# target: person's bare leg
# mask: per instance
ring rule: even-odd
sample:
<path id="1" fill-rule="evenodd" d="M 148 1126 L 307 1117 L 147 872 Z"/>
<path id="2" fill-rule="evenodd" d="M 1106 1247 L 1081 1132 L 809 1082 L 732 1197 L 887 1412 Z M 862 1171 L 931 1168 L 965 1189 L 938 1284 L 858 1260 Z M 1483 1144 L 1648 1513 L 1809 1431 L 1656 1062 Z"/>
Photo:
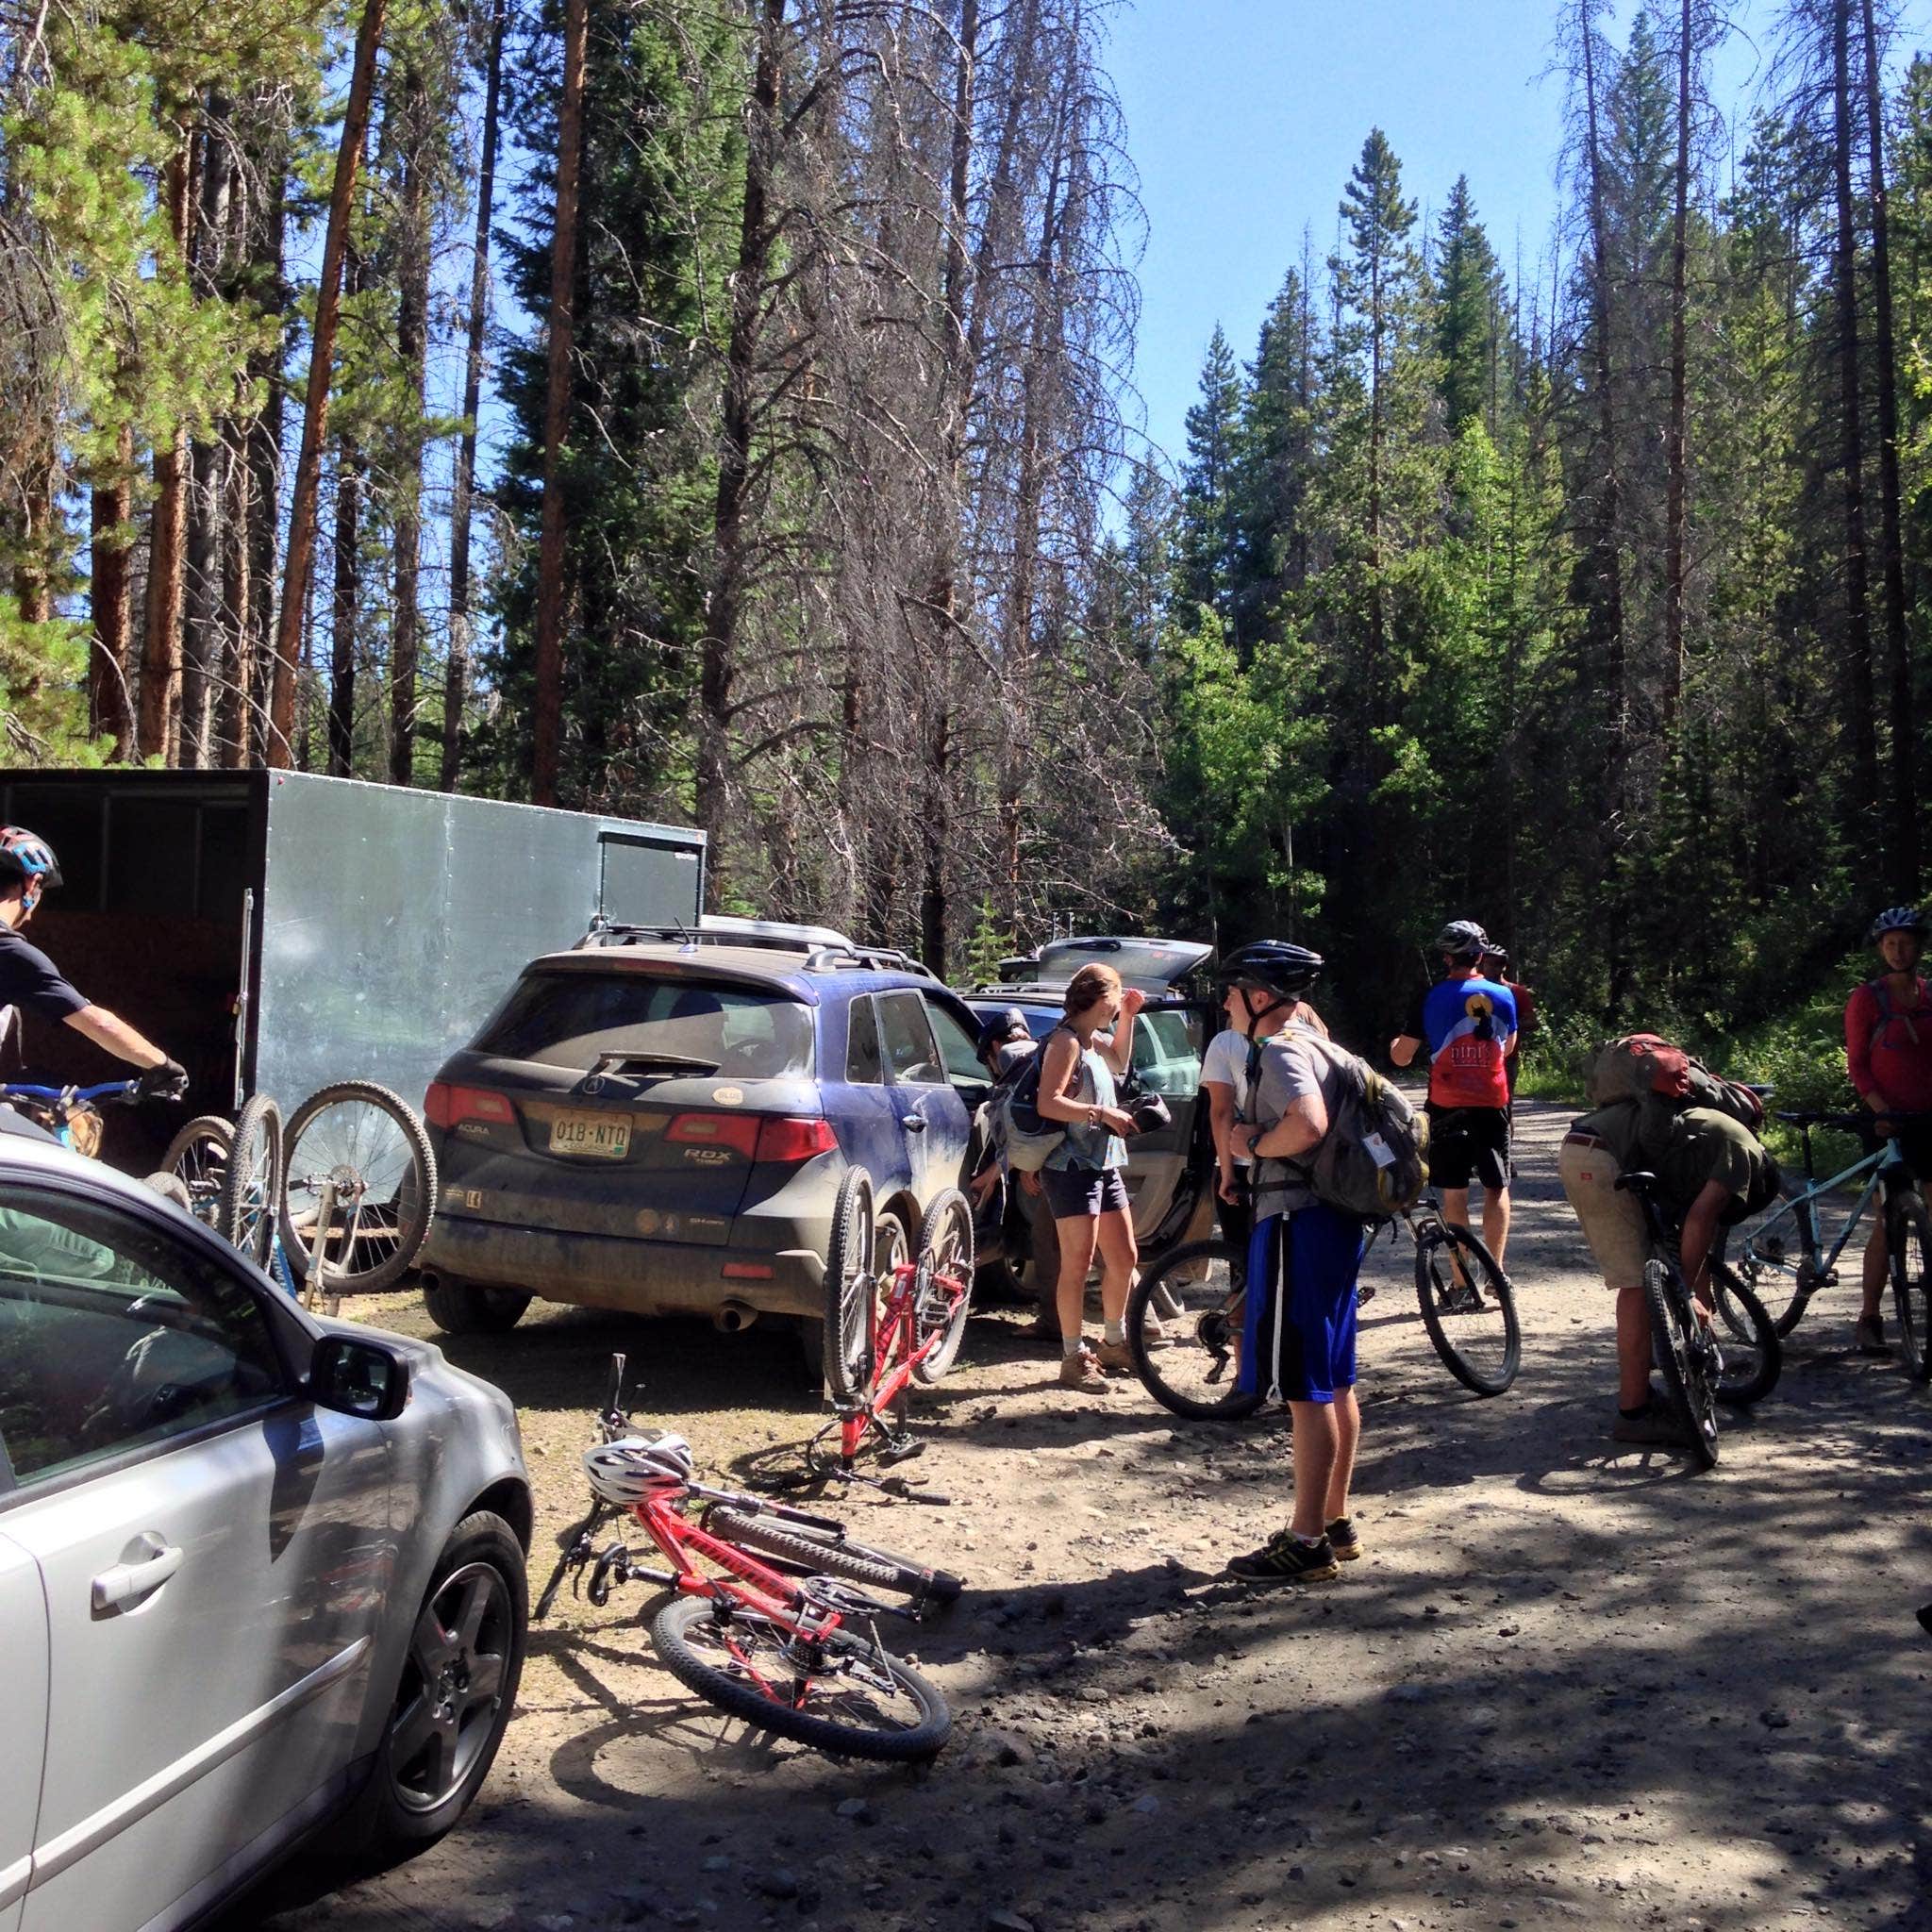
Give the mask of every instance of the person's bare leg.
<path id="1" fill-rule="evenodd" d="M 1344 1390 L 1338 1390 L 1332 1406 L 1336 1429 L 1336 1454 L 1328 1479 L 1324 1513 L 1324 1524 L 1348 1516 L 1350 1489 L 1359 1436 L 1359 1411 L 1355 1389 L 1352 1385 Z"/>
<path id="2" fill-rule="evenodd" d="M 1078 1339 L 1083 1330 L 1086 1284 L 1094 1254 L 1098 1224 L 1093 1217 L 1076 1216 L 1056 1219 L 1056 1232 L 1058 1240 L 1060 1267 L 1057 1296 L 1057 1308 L 1063 1343 Z"/>
<path id="3" fill-rule="evenodd" d="M 1486 1189 L 1483 1214 L 1483 1239 L 1499 1269 L 1505 1268 L 1505 1253 L 1511 1222 L 1511 1191 L 1507 1186 L 1499 1189 Z"/>
<path id="4" fill-rule="evenodd" d="M 1310 1540 L 1324 1535 L 1327 1519 L 1324 1514 L 1339 1450 L 1339 1432 L 1334 1404 L 1291 1401 L 1294 1502 L 1291 1528 L 1298 1535 Z"/>
<path id="5" fill-rule="evenodd" d="M 1098 1218 L 1098 1247 L 1103 1265 L 1102 1304 L 1105 1321 L 1118 1324 L 1123 1319 L 1139 1256 L 1130 1213 L 1113 1208 Z"/>
<path id="6" fill-rule="evenodd" d="M 1441 1192 L 1443 1218 L 1446 1223 L 1468 1229 L 1469 1225 L 1469 1191 L 1467 1187 L 1453 1189 L 1444 1187 Z"/>
<path id="7" fill-rule="evenodd" d="M 1862 1302 L 1860 1319 L 1874 1320 L 1881 1318 L 1883 1293 L 1888 1281 L 1889 1257 L 1883 1215 L 1882 1210 L 1875 1215 L 1873 1227 L 1863 1253 L 1861 1267 Z"/>
<path id="8" fill-rule="evenodd" d="M 1650 1318 L 1643 1289 L 1641 1284 L 1617 1290 L 1616 1322 L 1619 1366 L 1619 1405 L 1622 1409 L 1633 1412 L 1645 1407 L 1649 1400 L 1649 1376 L 1652 1355 Z"/>

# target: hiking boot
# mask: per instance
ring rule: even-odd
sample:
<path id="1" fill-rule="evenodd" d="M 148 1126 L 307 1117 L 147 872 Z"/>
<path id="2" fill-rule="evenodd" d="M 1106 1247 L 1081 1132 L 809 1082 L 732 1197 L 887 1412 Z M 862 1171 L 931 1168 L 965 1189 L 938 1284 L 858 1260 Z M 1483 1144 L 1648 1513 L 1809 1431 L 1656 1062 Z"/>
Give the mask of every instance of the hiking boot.
<path id="1" fill-rule="evenodd" d="M 1635 1417 L 1625 1417 L 1620 1413 L 1611 1432 L 1613 1440 L 1619 1442 L 1642 1446 L 1680 1448 L 1689 1446 L 1689 1439 L 1681 1420 L 1667 1407 L 1654 1400 L 1644 1412 Z"/>
<path id="2" fill-rule="evenodd" d="M 1130 1374 L 1135 1373 L 1135 1362 L 1125 1342 L 1113 1342 L 1104 1340 L 1096 1346 L 1095 1357 L 1101 1369 L 1115 1374 Z"/>
<path id="3" fill-rule="evenodd" d="M 1350 1517 L 1341 1517 L 1326 1524 L 1325 1536 L 1337 1560 L 1344 1562 L 1359 1559 L 1363 1553 L 1363 1546 Z"/>
<path id="4" fill-rule="evenodd" d="M 1104 1374 L 1092 1351 L 1083 1346 L 1079 1351 L 1063 1357 L 1058 1376 L 1058 1386 L 1091 1393 L 1110 1393 L 1112 1385 Z"/>
<path id="5" fill-rule="evenodd" d="M 1226 1567 L 1227 1574 L 1240 1580 L 1261 1585 L 1311 1583 L 1332 1580 L 1341 1574 L 1336 1553 L 1325 1534 L 1315 1545 L 1307 1544 L 1285 1528 L 1258 1550 L 1231 1558 Z"/>
<path id="6" fill-rule="evenodd" d="M 1860 1316 L 1855 1323 L 1855 1348 L 1857 1353 L 1871 1357 L 1890 1356 L 1890 1349 L 1885 1335 L 1882 1316 Z"/>

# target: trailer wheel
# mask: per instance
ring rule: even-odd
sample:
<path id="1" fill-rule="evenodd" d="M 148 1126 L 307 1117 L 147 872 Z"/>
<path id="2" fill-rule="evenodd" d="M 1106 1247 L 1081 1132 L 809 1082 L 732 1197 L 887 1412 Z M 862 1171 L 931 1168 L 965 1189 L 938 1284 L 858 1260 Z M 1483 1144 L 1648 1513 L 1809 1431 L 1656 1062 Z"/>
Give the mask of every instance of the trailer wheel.
<path id="1" fill-rule="evenodd" d="M 533 1297 L 528 1293 L 425 1273 L 423 1277 L 424 1303 L 431 1319 L 443 1333 L 454 1335 L 508 1332 L 520 1320 Z"/>

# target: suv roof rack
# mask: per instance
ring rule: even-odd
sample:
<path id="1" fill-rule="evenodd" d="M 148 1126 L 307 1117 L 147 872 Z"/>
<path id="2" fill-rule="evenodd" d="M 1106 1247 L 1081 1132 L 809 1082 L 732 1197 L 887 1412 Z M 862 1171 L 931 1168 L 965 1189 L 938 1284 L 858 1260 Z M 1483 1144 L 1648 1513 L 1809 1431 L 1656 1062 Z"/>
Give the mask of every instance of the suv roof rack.
<path id="1" fill-rule="evenodd" d="M 860 946 L 845 941 L 838 945 L 827 945 L 810 954 L 805 961 L 807 971 L 867 970 L 903 972 L 938 982 L 940 976 L 923 962 L 897 949 Z"/>
<path id="2" fill-rule="evenodd" d="M 706 914 L 695 927 L 681 923 L 638 924 L 613 922 L 598 915 L 575 949 L 670 942 L 691 951 L 701 947 L 727 947 L 799 954 L 805 971 L 869 970 L 904 972 L 937 981 L 938 975 L 922 962 L 894 948 L 862 946 L 832 928 Z"/>

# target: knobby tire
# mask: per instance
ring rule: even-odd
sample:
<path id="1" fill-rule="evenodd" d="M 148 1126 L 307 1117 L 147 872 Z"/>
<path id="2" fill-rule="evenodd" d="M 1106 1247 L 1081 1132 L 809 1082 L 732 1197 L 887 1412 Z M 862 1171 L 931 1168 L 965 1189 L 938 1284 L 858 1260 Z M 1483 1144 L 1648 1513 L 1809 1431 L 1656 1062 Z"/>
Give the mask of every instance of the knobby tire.
<path id="1" fill-rule="evenodd" d="M 1901 1352 L 1908 1375 L 1919 1383 L 1932 1380 L 1932 1221 L 1923 1197 L 1915 1188 L 1896 1193 L 1886 1207 L 1888 1261 L 1900 1331 Z"/>
<path id="2" fill-rule="evenodd" d="M 1173 1413 L 1191 1420 L 1241 1421 L 1257 1413 L 1265 1399 L 1260 1390 L 1243 1393 L 1237 1385 L 1244 1300 L 1234 1285 L 1237 1268 L 1244 1259 L 1231 1243 L 1216 1239 L 1181 1244 L 1170 1251 L 1156 1267 L 1142 1271 L 1129 1294 L 1124 1316 L 1128 1350 L 1140 1380 L 1156 1401 Z M 1147 1346 L 1145 1324 L 1150 1309 L 1178 1310 L 1162 1316 L 1168 1345 L 1153 1351 Z"/>
<path id="3" fill-rule="evenodd" d="M 874 1309 L 877 1292 L 873 1285 L 874 1236 L 874 1205 L 869 1174 L 855 1167 L 841 1180 L 834 1206 L 824 1284 L 824 1374 L 833 1398 L 843 1403 L 858 1400 L 871 1378 L 874 1343 Z"/>
<path id="4" fill-rule="evenodd" d="M 1711 1265 L 1711 1292 L 1721 1335 L 1720 1346 L 1724 1367 L 1715 1391 L 1718 1400 L 1732 1407 L 1747 1407 L 1766 1397 L 1777 1384 L 1782 1367 L 1782 1348 L 1776 1326 L 1761 1300 L 1726 1261 L 1713 1258 Z"/>
<path id="5" fill-rule="evenodd" d="M 1646 1264 L 1643 1283 L 1651 1327 L 1653 1355 L 1672 1402 L 1687 1430 L 1687 1451 L 1697 1468 L 1707 1471 L 1716 1465 L 1719 1454 L 1715 1397 L 1696 1351 L 1695 1339 L 1685 1329 L 1685 1322 L 1696 1323 L 1694 1313 L 1690 1313 L 1688 1291 L 1670 1278 L 1665 1262 L 1653 1257 Z"/>
<path id="6" fill-rule="evenodd" d="M 836 1717 L 773 1697 L 740 1671 L 708 1660 L 706 1650 L 723 1657 L 726 1631 L 759 1652 L 759 1670 L 781 1694 L 793 1691 L 791 1667 L 778 1652 L 788 1633 L 771 1619 L 756 1611 L 724 1607 L 709 1597 L 682 1595 L 672 1598 L 653 1618 L 649 1635 L 659 1658 L 686 1688 L 731 1717 L 835 1756 L 894 1762 L 929 1760 L 943 1746 L 951 1728 L 950 1713 L 939 1690 L 899 1658 L 877 1655 L 871 1645 L 841 1629 L 821 1640 L 834 1667 L 811 1678 L 809 1690 L 838 1682 L 859 1684 L 859 1674 L 886 1673 L 894 1704 L 908 1707 L 906 1723 L 858 1714 Z M 859 1703 L 869 1705 L 878 1692 L 861 1685 Z"/>
<path id="7" fill-rule="evenodd" d="M 930 1307 L 915 1306 L 913 1345 L 916 1351 L 937 1335 L 933 1349 L 912 1369 L 912 1378 L 923 1386 L 935 1386 L 952 1368 L 960 1349 L 970 1313 L 974 1270 L 974 1242 L 971 1206 L 960 1190 L 949 1188 L 940 1194 L 924 1214 L 915 1250 L 915 1296 L 932 1296 Z M 937 1281 L 941 1275 L 960 1284 L 958 1300 L 947 1301 Z"/>
<path id="8" fill-rule="evenodd" d="M 267 1266 L 274 1241 L 282 1184 L 285 1146 L 279 1111 L 268 1094 L 256 1094 L 244 1104 L 234 1125 L 214 1206 L 213 1228 L 258 1267 Z"/>
<path id="9" fill-rule="evenodd" d="M 306 1226 L 293 1191 L 306 1184 L 314 1150 L 305 1159 L 302 1139 L 330 1108 L 358 1105 L 387 1120 L 395 1131 L 396 1145 L 389 1151 L 403 1158 L 393 1174 L 361 1175 L 374 1185 L 361 1202 L 353 1254 L 329 1257 L 328 1288 L 334 1293 L 374 1292 L 391 1287 L 409 1268 L 425 1237 L 437 1204 L 439 1169 L 422 1120 L 400 1095 L 372 1081 L 351 1080 L 326 1086 L 306 1099 L 289 1120 L 284 1141 L 285 1169 L 281 1208 L 281 1229 L 286 1257 L 298 1283 L 306 1279 L 314 1217 L 320 1207 L 319 1189 L 308 1199 Z M 384 1199 L 375 1191 L 392 1184 L 394 1191 Z M 322 1145 L 323 1154 L 343 1151 Z"/>
<path id="10" fill-rule="evenodd" d="M 1418 1241 L 1415 1266 L 1416 1289 L 1424 1324 L 1436 1352 L 1457 1380 L 1479 1395 L 1491 1398 L 1507 1391 L 1516 1377 L 1521 1363 L 1521 1329 L 1511 1283 L 1480 1239 L 1467 1229 L 1440 1222 Z M 1474 1286 L 1481 1307 L 1463 1313 L 1453 1305 L 1458 1290 L 1452 1257 L 1459 1261 L 1465 1279 Z M 1479 1338 L 1474 1325 L 1479 1321 L 1484 1324 Z"/>
<path id="11" fill-rule="evenodd" d="M 707 1527 L 719 1538 L 795 1565 L 810 1574 L 827 1574 L 940 1606 L 956 1601 L 963 1587 L 960 1579 L 944 1572 L 933 1570 L 895 1554 L 853 1541 L 839 1534 L 741 1513 L 719 1505 L 707 1517 Z"/>

